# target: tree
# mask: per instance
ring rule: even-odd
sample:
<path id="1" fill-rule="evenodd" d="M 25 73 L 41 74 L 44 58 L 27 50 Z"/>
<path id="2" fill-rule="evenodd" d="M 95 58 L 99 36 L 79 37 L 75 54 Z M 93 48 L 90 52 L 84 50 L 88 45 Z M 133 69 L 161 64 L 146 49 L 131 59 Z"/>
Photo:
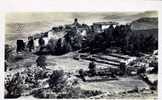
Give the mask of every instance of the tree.
<path id="1" fill-rule="evenodd" d="M 127 69 L 125 63 L 120 63 L 120 69 L 123 75 L 125 74 Z"/>
<path id="2" fill-rule="evenodd" d="M 62 51 L 62 38 L 59 38 L 56 44 L 55 50 L 55 54 L 58 55 L 63 54 Z"/>
<path id="3" fill-rule="evenodd" d="M 79 72 L 80 78 L 85 82 L 86 81 L 84 75 L 85 77 L 85 74 L 82 68 L 81 70 L 80 68 Z"/>
<path id="4" fill-rule="evenodd" d="M 37 65 L 38 66 L 43 68 L 43 69 L 47 68 L 45 66 L 47 65 L 46 60 L 46 56 L 42 55 L 40 55 L 37 59 L 36 61 Z"/>
<path id="5" fill-rule="evenodd" d="M 12 51 L 13 51 L 8 44 L 5 44 L 5 60 L 8 60 L 9 57 Z"/>
<path id="6" fill-rule="evenodd" d="M 153 51 L 155 48 L 157 44 L 155 39 L 153 35 L 149 35 L 149 36 L 145 38 L 144 43 L 144 51 L 147 52 L 153 52 Z"/>
<path id="7" fill-rule="evenodd" d="M 89 68 L 88 66 L 89 70 L 90 75 L 94 76 L 96 73 L 96 65 L 93 60 L 90 64 L 89 62 Z"/>
<path id="8" fill-rule="evenodd" d="M 5 86 L 6 91 L 7 89 L 7 96 L 6 94 L 5 98 L 16 98 L 21 96 L 22 88 L 22 83 L 21 85 L 22 81 L 22 80 L 19 74 L 20 73 L 15 73 L 17 74 L 14 74 L 12 78 L 11 77 L 11 81 L 10 79 L 6 81 Z"/>
<path id="9" fill-rule="evenodd" d="M 115 29 L 114 29 L 113 25 L 110 25 L 108 29 L 104 30 L 104 37 L 107 44 L 106 47 L 110 47 L 111 46 L 111 42 L 112 42 L 114 38 L 113 35 Z"/>
<path id="10" fill-rule="evenodd" d="M 64 77 L 64 75 L 65 75 L 63 70 L 54 70 L 50 77 L 48 81 L 49 82 L 49 86 L 52 90 L 53 88 L 53 91 L 58 92 L 60 92 L 63 88 L 65 85 L 65 81 L 66 81 Z"/>

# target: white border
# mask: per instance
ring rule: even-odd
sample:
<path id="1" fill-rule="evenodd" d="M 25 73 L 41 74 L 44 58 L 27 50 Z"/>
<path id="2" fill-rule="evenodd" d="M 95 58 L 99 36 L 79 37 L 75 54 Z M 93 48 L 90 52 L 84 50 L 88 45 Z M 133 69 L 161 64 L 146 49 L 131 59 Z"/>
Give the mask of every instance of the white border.
<path id="1" fill-rule="evenodd" d="M 162 62 L 161 64 L 162 58 L 161 52 L 162 44 L 161 46 L 162 37 L 161 32 L 162 34 L 162 22 L 162 9 L 161 11 L 162 5 L 162 1 L 158 0 L 153 1 L 153 0 L 147 1 L 149 0 L 0 0 L 0 45 L 0 64 L 1 70 L 0 68 L 0 73 L 3 73 L 3 74 L 0 75 L 0 100 L 2 100 L 4 99 L 4 67 L 3 69 L 4 63 L 4 46 L 5 22 L 5 13 L 14 12 L 107 12 L 111 11 L 117 12 L 134 11 L 138 11 L 157 10 L 159 13 L 159 73 L 158 77 L 159 85 L 158 91 L 159 91 L 158 95 L 158 99 L 160 100 L 162 92 L 161 90 L 162 88 L 160 84 L 162 83 L 162 73 L 161 68 Z"/>

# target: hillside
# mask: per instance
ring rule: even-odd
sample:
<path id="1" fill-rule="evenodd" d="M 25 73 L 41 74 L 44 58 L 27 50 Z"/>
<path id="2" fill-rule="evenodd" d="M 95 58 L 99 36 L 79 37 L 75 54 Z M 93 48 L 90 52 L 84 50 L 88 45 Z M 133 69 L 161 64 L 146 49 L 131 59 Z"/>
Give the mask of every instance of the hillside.
<path id="1" fill-rule="evenodd" d="M 132 22 L 131 25 L 131 29 L 134 30 L 143 30 L 154 29 L 158 29 L 158 18 L 156 17 L 149 17 L 151 18 L 147 17 L 143 17 L 143 18 L 138 19 Z"/>

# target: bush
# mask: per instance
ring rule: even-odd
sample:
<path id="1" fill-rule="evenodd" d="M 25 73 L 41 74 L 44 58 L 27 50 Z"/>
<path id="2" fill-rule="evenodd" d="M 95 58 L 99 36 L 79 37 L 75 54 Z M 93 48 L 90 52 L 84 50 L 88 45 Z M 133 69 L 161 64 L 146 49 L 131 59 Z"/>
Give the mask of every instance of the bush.
<path id="1" fill-rule="evenodd" d="M 6 79 L 5 86 L 6 91 L 7 89 L 7 95 L 6 93 L 5 98 L 16 98 L 21 96 L 22 88 L 22 80 L 19 74 L 20 73 L 17 73 L 13 75 L 11 79 L 9 77 L 7 81 Z"/>
<path id="2" fill-rule="evenodd" d="M 36 61 L 37 65 L 38 66 L 44 68 L 45 68 L 46 64 L 47 66 L 46 61 L 46 56 L 42 55 L 38 57 Z"/>
<path id="3" fill-rule="evenodd" d="M 49 85 L 49 88 L 38 90 L 35 92 L 33 92 L 35 97 L 42 98 L 79 98 L 81 93 L 81 91 L 79 87 L 77 86 L 78 84 L 78 80 L 77 78 L 73 76 L 69 76 L 65 73 L 64 72 L 63 70 L 54 70 L 52 74 L 50 76 L 49 80 L 47 81 Z"/>
<path id="4" fill-rule="evenodd" d="M 150 63 L 149 64 L 150 67 L 154 67 L 154 69 L 150 72 L 153 73 L 158 73 L 158 62 L 157 61 L 153 61 Z"/>
<path id="5" fill-rule="evenodd" d="M 97 90 L 84 90 L 83 93 L 85 97 L 89 97 L 94 96 L 101 94 L 102 94 L 102 92 Z"/>
<path id="6" fill-rule="evenodd" d="M 56 92 L 60 92 L 64 87 L 65 83 L 66 79 L 65 81 L 64 75 L 65 75 L 63 70 L 54 70 L 51 76 L 50 77 L 49 81 L 48 79 L 49 85 L 49 86 L 52 90 Z"/>
<path id="7" fill-rule="evenodd" d="M 5 44 L 5 60 L 7 60 L 8 61 L 13 50 L 10 46 L 11 45 Z"/>
<path id="8" fill-rule="evenodd" d="M 39 89 L 35 91 L 32 92 L 34 93 L 32 93 L 34 97 L 41 98 L 49 98 L 48 94 L 47 96 L 44 89 Z"/>
<path id="9" fill-rule="evenodd" d="M 78 78 L 74 77 L 76 76 L 70 75 L 69 75 L 63 72 L 63 70 L 54 70 L 50 77 L 48 81 L 47 81 L 49 85 L 49 88 L 42 88 L 38 90 L 34 91 L 33 92 L 33 96 L 39 98 L 48 98 L 53 99 L 60 98 L 58 99 L 62 98 L 60 99 L 67 98 L 65 99 L 72 98 L 70 99 L 75 98 L 85 98 L 98 95 L 102 93 L 101 91 L 82 90 L 79 86 L 79 82 Z"/>

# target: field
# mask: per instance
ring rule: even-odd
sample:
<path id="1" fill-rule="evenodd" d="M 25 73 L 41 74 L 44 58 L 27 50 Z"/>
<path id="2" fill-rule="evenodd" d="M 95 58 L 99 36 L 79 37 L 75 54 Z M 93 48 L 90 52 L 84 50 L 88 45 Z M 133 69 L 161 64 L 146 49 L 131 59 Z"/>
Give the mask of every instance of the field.
<path id="1" fill-rule="evenodd" d="M 151 98 L 156 97 L 155 94 L 152 96 L 144 97 L 140 95 L 142 94 L 129 94 L 129 93 L 122 96 L 123 94 L 121 93 L 125 92 L 130 91 L 138 87 L 139 90 L 145 89 L 149 89 L 149 85 L 147 84 L 143 81 L 137 76 L 133 76 L 135 77 L 118 77 L 118 80 L 111 80 L 86 82 L 80 82 L 80 88 L 84 90 L 95 90 L 102 91 L 104 94 L 99 97 L 93 97 L 96 98 L 119 98 L 117 97 L 122 98 L 128 97 L 129 98 L 133 97 L 140 98 Z M 54 70 L 58 69 L 59 70 L 63 70 L 66 72 L 68 72 L 74 74 L 78 73 L 78 70 L 81 69 L 88 70 L 88 65 L 90 61 L 81 59 L 79 60 L 77 60 L 73 59 L 73 56 L 77 54 L 73 52 L 72 52 L 65 55 L 59 56 L 50 56 L 52 55 L 47 56 L 47 69 Z M 18 67 L 13 68 L 13 66 L 12 66 L 12 70 L 8 71 L 6 74 L 12 73 L 12 74 L 20 71 L 21 73 L 21 70 L 25 69 L 25 67 L 24 65 L 30 64 L 34 64 L 35 66 L 35 61 L 37 57 L 37 56 L 29 54 L 26 58 L 15 63 L 14 64 L 15 66 L 18 65 L 20 66 Z M 107 64 L 96 63 L 97 68 L 98 67 L 102 67 L 106 65 Z M 112 59 L 120 60 L 121 59 L 111 56 L 107 56 L 108 57 Z M 106 57 L 106 56 L 105 54 L 104 57 Z M 22 96 L 21 98 L 23 98 Z"/>

